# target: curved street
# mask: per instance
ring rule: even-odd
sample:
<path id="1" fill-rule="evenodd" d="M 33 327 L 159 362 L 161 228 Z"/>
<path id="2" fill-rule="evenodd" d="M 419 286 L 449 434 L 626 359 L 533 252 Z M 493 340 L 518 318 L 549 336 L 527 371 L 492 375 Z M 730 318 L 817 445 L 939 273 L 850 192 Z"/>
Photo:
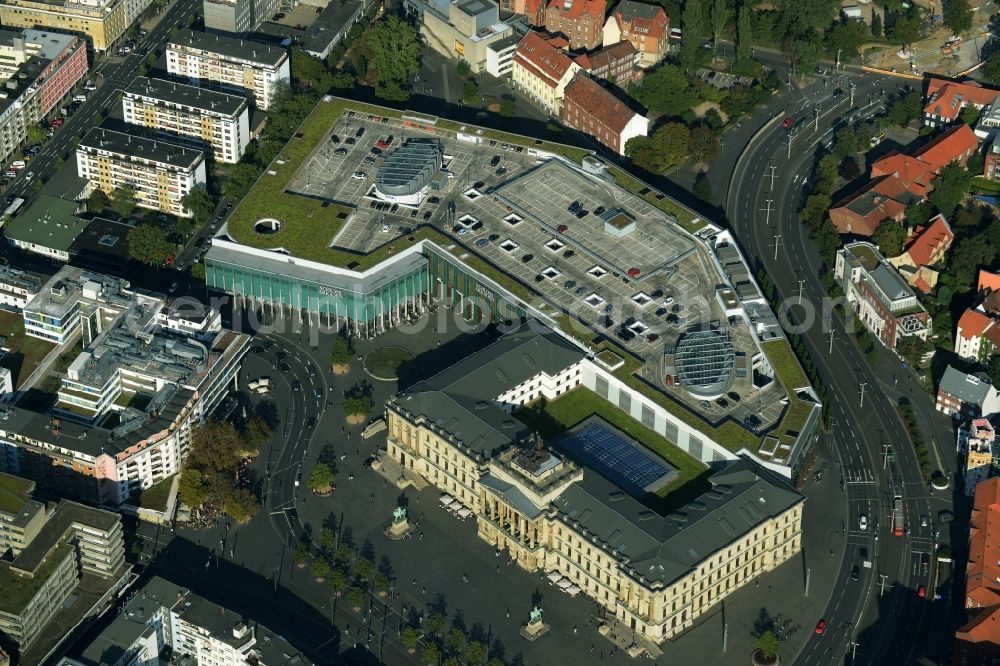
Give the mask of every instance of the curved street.
<path id="1" fill-rule="evenodd" d="M 930 493 L 922 477 L 912 445 L 895 408 L 899 397 L 908 397 L 923 422 L 923 428 L 944 451 L 936 454 L 946 472 L 954 456 L 948 452 L 953 440 L 947 418 L 934 411 L 933 401 L 912 376 L 886 351 L 879 368 L 871 369 L 848 333 L 847 323 L 829 305 L 817 271 L 822 262 L 797 214 L 821 144 L 825 144 L 851 109 L 848 95 L 821 105 L 818 117 L 808 111 L 797 116 L 811 119 L 790 142 L 776 115 L 755 134 L 736 163 L 725 206 L 733 229 L 755 266 L 764 266 L 783 301 L 780 309 L 797 328 L 828 391 L 831 413 L 831 430 L 822 446 L 830 466 L 839 469 L 844 501 L 838 509 L 846 529 L 838 551 L 833 553 L 839 564 L 824 615 L 829 627 L 823 635 L 813 635 L 795 663 L 828 664 L 845 656 L 855 663 L 885 664 L 895 655 L 947 649 L 948 612 L 936 613 L 932 605 L 948 605 L 949 599 L 933 602 L 933 589 L 925 600 L 917 597 L 917 587 L 930 584 L 929 560 L 937 542 L 934 522 L 923 528 L 918 516 L 936 517 L 938 511 L 950 507 L 951 491 Z M 896 89 L 901 84 L 872 76 L 855 77 L 855 101 L 862 120 L 877 111 L 885 97 L 885 88 Z M 902 495 L 909 536 L 892 537 L 891 518 L 893 495 Z M 804 524 L 829 521 L 829 508 L 808 504 Z M 868 516 L 868 529 L 860 529 L 859 516 Z M 858 565 L 861 579 L 853 583 L 851 573 Z"/>

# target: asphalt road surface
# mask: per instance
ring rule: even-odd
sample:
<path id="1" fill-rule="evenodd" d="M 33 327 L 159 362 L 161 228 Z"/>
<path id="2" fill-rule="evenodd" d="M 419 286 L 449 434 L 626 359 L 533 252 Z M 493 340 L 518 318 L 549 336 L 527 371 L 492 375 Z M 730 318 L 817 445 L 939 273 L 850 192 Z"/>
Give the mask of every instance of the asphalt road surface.
<path id="1" fill-rule="evenodd" d="M 827 605 L 825 633 L 813 635 L 795 662 L 802 664 L 829 664 L 849 656 L 854 663 L 884 664 L 903 654 L 913 656 L 920 648 L 925 618 L 931 616 L 933 600 L 918 598 L 917 588 L 930 582 L 927 561 L 937 542 L 934 523 L 922 528 L 918 516 L 933 516 L 948 503 L 947 493 L 933 497 L 921 475 L 914 451 L 894 407 L 899 388 L 895 375 L 889 387 L 884 373 L 872 371 L 849 335 L 845 334 L 845 322 L 835 315 L 832 323 L 833 337 L 819 319 L 803 329 L 802 336 L 829 391 L 833 420 L 833 445 L 839 463 L 847 515 L 842 552 L 834 553 L 839 563 L 838 581 Z M 764 266 L 784 298 L 790 302 L 792 317 L 801 322 L 803 311 L 797 304 L 799 297 L 816 313 L 822 314 L 824 294 L 816 268 L 822 264 L 798 216 L 805 185 L 815 163 L 817 147 L 829 141 L 834 130 L 854 111 L 859 123 L 878 112 L 884 99 L 906 83 L 868 75 L 854 77 L 853 108 L 849 93 L 819 101 L 821 94 L 807 90 L 786 111 L 800 129 L 792 135 L 781 127 L 782 115 L 776 115 L 752 140 L 733 170 L 726 208 L 733 228 L 750 257 Z M 892 501 L 895 494 L 903 497 L 909 536 L 893 537 L 891 527 Z M 930 398 L 920 389 L 908 395 L 926 417 Z M 934 631 L 947 631 L 946 615 L 935 614 Z M 851 583 L 851 570 L 860 564 L 861 584 Z M 915 381 L 901 368 L 896 371 L 904 383 Z M 947 424 L 938 419 L 933 426 L 944 434 Z M 869 519 L 866 530 L 859 527 L 862 513 Z M 940 456 L 946 467 L 952 456 Z"/>

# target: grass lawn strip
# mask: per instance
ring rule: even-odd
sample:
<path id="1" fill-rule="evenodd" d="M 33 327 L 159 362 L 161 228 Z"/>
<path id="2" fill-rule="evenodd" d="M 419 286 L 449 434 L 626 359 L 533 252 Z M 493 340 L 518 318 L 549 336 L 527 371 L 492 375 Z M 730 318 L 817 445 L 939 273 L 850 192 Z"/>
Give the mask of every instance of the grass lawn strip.
<path id="1" fill-rule="evenodd" d="M 14 377 L 15 388 L 19 388 L 23 383 L 34 371 L 46 356 L 55 348 L 54 344 L 44 340 L 26 335 L 23 324 L 23 317 L 19 314 L 0 310 L 0 334 L 6 337 L 5 347 L 11 352 L 6 356 L 3 366 L 11 370 Z"/>
<path id="2" fill-rule="evenodd" d="M 170 490 L 173 480 L 173 475 L 155 484 L 149 488 L 140 492 L 138 499 L 138 504 L 140 508 L 162 512 L 166 510 Z"/>

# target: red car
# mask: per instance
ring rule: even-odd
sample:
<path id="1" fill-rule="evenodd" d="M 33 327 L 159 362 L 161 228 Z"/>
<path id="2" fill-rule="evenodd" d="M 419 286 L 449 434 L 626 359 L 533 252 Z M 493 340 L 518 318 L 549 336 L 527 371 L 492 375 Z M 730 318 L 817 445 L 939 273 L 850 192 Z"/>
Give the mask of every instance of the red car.
<path id="1" fill-rule="evenodd" d="M 628 270 L 628 276 L 632 278 L 638 278 L 641 272 L 638 268 L 633 267 Z"/>
<path id="2" fill-rule="evenodd" d="M 171 255 L 169 256 L 168 256 L 164 263 L 167 266 L 172 266 L 175 260 L 175 255 Z"/>
<path id="3" fill-rule="evenodd" d="M 557 229 L 558 233 L 564 233 L 568 230 L 568 226 L 564 224 L 560 224 L 562 225 L 558 225 Z"/>
<path id="4" fill-rule="evenodd" d="M 825 620 L 821 619 L 818 623 L 815 629 L 815 634 L 824 634 L 827 624 Z"/>
<path id="5" fill-rule="evenodd" d="M 922 585 L 920 586 L 919 586 L 917 591 L 918 597 L 923 598 L 927 597 L 926 596 L 926 587 Z"/>
<path id="6" fill-rule="evenodd" d="M 791 117 L 787 117 L 782 123 L 782 128 L 787 129 L 791 127 L 793 120 Z"/>

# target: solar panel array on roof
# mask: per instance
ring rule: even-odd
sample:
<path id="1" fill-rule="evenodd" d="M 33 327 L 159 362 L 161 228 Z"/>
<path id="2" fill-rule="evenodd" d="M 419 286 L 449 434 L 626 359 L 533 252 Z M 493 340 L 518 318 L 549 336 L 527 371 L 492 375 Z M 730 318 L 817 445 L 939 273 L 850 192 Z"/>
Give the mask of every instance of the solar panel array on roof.
<path id="1" fill-rule="evenodd" d="M 614 482 L 618 486 L 635 496 L 648 492 L 654 492 L 677 476 L 677 470 L 658 457 L 651 454 L 639 444 L 628 439 L 620 432 L 598 417 L 592 417 L 572 430 L 559 440 L 558 444 L 572 456 Z"/>

